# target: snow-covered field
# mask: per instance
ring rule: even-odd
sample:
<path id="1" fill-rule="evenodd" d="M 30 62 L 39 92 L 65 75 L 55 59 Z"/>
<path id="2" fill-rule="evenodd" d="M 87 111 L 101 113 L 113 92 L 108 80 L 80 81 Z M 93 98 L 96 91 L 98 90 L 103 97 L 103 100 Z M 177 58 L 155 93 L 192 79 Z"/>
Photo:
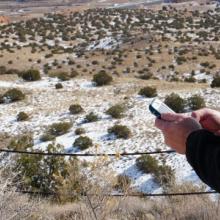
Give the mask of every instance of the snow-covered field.
<path id="1" fill-rule="evenodd" d="M 79 150 L 72 147 L 74 140 L 78 137 L 74 132 L 76 128 L 81 127 L 86 130 L 86 135 L 93 140 L 94 146 L 82 152 L 97 153 L 143 152 L 150 151 L 154 151 L 158 149 L 164 150 L 169 149 L 163 142 L 162 134 L 154 126 L 154 116 L 149 113 L 148 106 L 152 99 L 148 98 L 144 98 L 135 93 L 129 94 L 127 99 L 123 100 L 122 97 L 129 92 L 130 88 L 139 87 L 134 81 L 102 87 L 95 87 L 91 81 L 84 79 L 75 79 L 63 82 L 64 89 L 58 90 L 55 89 L 55 85 L 59 80 L 55 78 L 44 77 L 41 81 L 33 82 L 13 81 L 0 81 L 0 88 L 18 88 L 26 92 L 27 97 L 25 101 L 9 104 L 2 104 L 0 110 L 0 132 L 5 132 L 11 135 L 16 135 L 30 132 L 34 134 L 35 148 L 42 149 L 50 142 L 42 142 L 38 139 L 44 132 L 48 125 L 60 121 L 69 121 L 73 123 L 73 126 L 67 134 L 57 137 L 56 142 L 62 144 L 67 152 L 76 152 Z M 117 158 L 116 157 L 106 158 L 106 165 L 113 174 L 125 174 L 132 178 L 132 187 L 143 192 L 158 192 L 162 190 L 155 182 L 151 174 L 144 174 L 138 170 L 135 164 L 136 157 L 129 156 Z M 191 181 L 197 184 L 201 183 L 187 162 L 184 156 L 175 154 L 163 155 L 167 164 L 171 166 L 175 171 L 177 181 Z M 219 106 L 220 102 L 219 98 L 220 90 L 215 89 L 203 89 L 197 90 L 195 88 L 190 91 L 183 92 L 180 96 L 187 97 L 193 94 L 201 94 L 205 99 L 208 106 L 215 107 Z M 132 132 L 132 138 L 125 140 L 121 139 L 117 139 L 107 133 L 107 129 L 116 123 L 128 126 Z M 125 118 L 115 120 L 104 113 L 111 106 L 121 101 L 122 99 L 128 107 Z M 70 115 L 68 109 L 70 104 L 81 104 L 85 112 L 79 115 Z M 83 123 L 83 120 L 88 113 L 93 111 L 100 117 L 99 121 L 91 123 Z M 16 115 L 23 110 L 32 117 L 27 121 L 21 122 L 16 121 Z M 159 92 L 159 98 L 162 99 L 171 92 Z M 91 162 L 98 158 L 79 158 Z"/>

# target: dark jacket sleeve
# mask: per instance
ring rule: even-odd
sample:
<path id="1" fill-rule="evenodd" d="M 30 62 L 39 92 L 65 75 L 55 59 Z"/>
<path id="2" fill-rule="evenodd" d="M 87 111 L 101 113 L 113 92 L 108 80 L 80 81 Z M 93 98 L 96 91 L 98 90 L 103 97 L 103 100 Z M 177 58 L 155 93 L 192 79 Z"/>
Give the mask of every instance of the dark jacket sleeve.
<path id="1" fill-rule="evenodd" d="M 220 136 L 217 136 L 210 132 L 206 130 L 202 129 L 202 130 L 195 131 L 190 134 L 187 139 L 186 146 L 186 156 L 188 161 L 194 169 L 203 182 L 204 182 L 212 188 L 219 192 L 220 192 Z"/>

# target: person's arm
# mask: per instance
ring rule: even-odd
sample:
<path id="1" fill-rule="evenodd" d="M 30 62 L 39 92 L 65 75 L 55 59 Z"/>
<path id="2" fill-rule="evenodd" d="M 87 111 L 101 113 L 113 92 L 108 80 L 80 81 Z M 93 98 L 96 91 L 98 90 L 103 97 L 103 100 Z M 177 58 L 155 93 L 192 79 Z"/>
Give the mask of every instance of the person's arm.
<path id="1" fill-rule="evenodd" d="M 155 123 L 156 127 L 160 129 L 163 133 L 165 141 L 165 143 L 174 149 L 179 153 L 186 154 L 187 159 L 198 175 L 204 182 L 217 191 L 220 192 L 220 136 L 216 136 L 220 133 L 220 113 L 215 111 L 205 109 L 193 112 L 194 118 L 181 114 L 162 114 L 161 119 L 156 119 Z"/>
<path id="2" fill-rule="evenodd" d="M 204 182 L 212 188 L 219 192 L 220 192 L 220 137 L 204 129 L 196 131 L 195 131 L 190 134 L 187 139 L 186 146 L 186 156 L 188 161 L 202 181 Z"/>

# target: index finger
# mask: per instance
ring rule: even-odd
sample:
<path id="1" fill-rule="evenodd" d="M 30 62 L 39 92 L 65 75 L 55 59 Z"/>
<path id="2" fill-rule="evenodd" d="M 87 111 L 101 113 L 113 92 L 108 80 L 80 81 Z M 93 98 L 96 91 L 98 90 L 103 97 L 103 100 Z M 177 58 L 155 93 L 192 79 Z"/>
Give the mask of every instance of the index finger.
<path id="1" fill-rule="evenodd" d="M 206 108 L 201 109 L 196 111 L 193 111 L 191 114 L 191 116 L 197 120 L 197 121 L 201 121 L 202 120 L 209 114 L 209 110 Z"/>
<path id="2" fill-rule="evenodd" d="M 161 114 L 161 119 L 162 119 L 166 121 L 175 121 L 186 117 L 186 114 L 182 114 L 172 113 L 165 113 Z"/>

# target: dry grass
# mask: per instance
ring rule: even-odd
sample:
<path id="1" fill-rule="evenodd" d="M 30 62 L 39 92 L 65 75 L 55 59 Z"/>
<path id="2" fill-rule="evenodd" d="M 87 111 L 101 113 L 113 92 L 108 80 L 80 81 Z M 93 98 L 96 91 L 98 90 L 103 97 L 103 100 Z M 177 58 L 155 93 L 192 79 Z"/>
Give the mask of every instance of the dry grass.
<path id="1" fill-rule="evenodd" d="M 38 220 L 44 219 L 51 220 L 117 220 L 167 220 L 173 219 L 180 220 L 218 220 L 220 215 L 219 202 L 210 198 L 208 195 L 193 196 L 161 197 L 163 198 L 152 199 L 147 197 L 143 198 L 135 197 L 109 197 L 104 194 L 110 192 L 110 187 L 113 182 L 112 175 L 106 170 L 99 175 L 92 183 L 84 183 L 84 188 L 88 194 L 87 196 L 81 196 L 76 202 L 63 204 L 56 204 L 41 198 L 31 197 L 17 193 L 12 184 L 14 176 L 13 175 L 9 176 L 8 173 L 1 170 L 0 175 L 0 215 L 2 220 L 15 219 L 23 219 L 27 220 L 31 219 Z M 170 188 L 166 190 L 170 192 L 190 192 L 205 190 L 202 188 L 196 187 L 189 183 L 182 185 L 174 185 Z M 97 161 L 96 166 L 91 167 L 91 172 L 98 172 L 101 162 Z M 103 184 L 102 179 L 107 175 L 109 179 L 108 183 Z"/>
<path id="2" fill-rule="evenodd" d="M 89 219 L 93 220 L 102 220 L 106 219 L 111 220 L 115 219 L 120 220 L 135 220 L 133 219 L 142 220 L 168 220 L 172 219 L 185 220 L 215 220 L 219 219 L 220 212 L 218 203 L 213 201 L 207 196 L 203 195 L 204 196 L 190 196 L 182 197 L 182 196 L 166 198 L 155 199 L 143 198 L 129 197 L 115 198 L 106 198 L 104 202 L 100 201 L 100 209 L 94 210 L 94 212 L 91 211 L 91 205 L 88 201 L 84 200 L 77 204 L 70 204 L 59 206 L 47 206 L 48 214 L 58 220 L 63 219 L 80 219 L 85 220 Z M 188 185 L 184 187 L 188 187 Z M 93 200 L 90 201 L 94 202 Z"/>
<path id="3" fill-rule="evenodd" d="M 15 49 L 12 49 L 16 52 L 12 53 L 11 53 L 7 51 L 2 51 L 1 50 L 0 55 L 3 55 L 3 57 L 0 57 L 0 61 L 1 65 L 7 66 L 8 69 L 11 68 L 13 69 L 24 70 L 31 68 L 36 68 L 41 69 L 44 64 L 48 62 L 55 60 L 53 59 L 61 60 L 68 56 L 64 54 L 57 54 L 53 57 L 48 59 L 45 59 L 44 56 L 49 53 L 51 52 L 44 48 L 45 50 L 44 52 L 40 52 L 39 50 L 35 53 L 31 53 L 31 48 L 27 48 L 23 47 L 19 50 Z M 39 59 L 40 59 L 43 61 L 39 64 L 35 62 Z M 10 60 L 14 62 L 12 64 L 8 64 L 8 60 L 9 62 Z M 29 58 L 33 59 L 32 60 L 30 63 Z"/>
<path id="4" fill-rule="evenodd" d="M 10 177 L 8 174 L 8 169 L 6 173 L 5 170 L 0 169 L 0 212 L 1 220 L 17 220 L 22 219 L 26 220 L 33 219 L 41 219 L 42 216 L 46 216 L 44 213 L 43 209 L 39 208 L 42 203 L 37 199 L 31 200 L 27 195 L 23 195 L 16 192 L 16 188 L 12 186 L 13 179 L 16 177 L 12 175 Z"/>
<path id="5" fill-rule="evenodd" d="M 0 133 L 0 150 L 2 148 L 6 148 L 4 147 L 8 146 L 9 142 L 10 144 L 11 136 L 9 134 L 5 133 Z"/>

